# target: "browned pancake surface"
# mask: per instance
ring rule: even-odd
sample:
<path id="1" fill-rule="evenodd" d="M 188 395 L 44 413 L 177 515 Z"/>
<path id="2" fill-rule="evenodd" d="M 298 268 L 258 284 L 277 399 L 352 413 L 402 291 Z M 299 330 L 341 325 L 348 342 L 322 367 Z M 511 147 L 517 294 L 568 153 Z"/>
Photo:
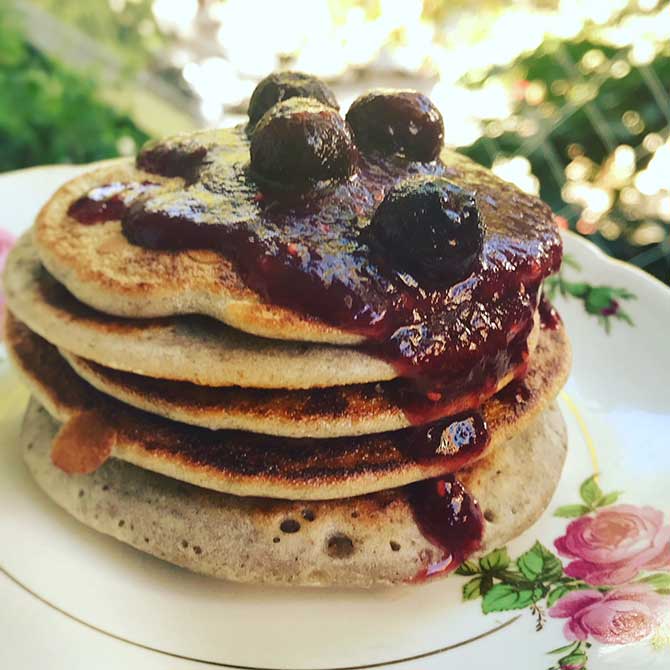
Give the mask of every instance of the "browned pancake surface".
<path id="1" fill-rule="evenodd" d="M 454 381 L 454 390 L 446 403 L 434 403 L 422 396 L 408 397 L 414 390 L 404 380 L 306 390 L 275 390 L 234 387 L 210 387 L 131 374 L 105 367 L 61 349 L 61 353 L 77 373 L 97 389 L 136 408 L 174 420 L 215 430 L 222 429 L 242 430 L 280 436 L 328 438 L 376 433 L 410 427 L 412 423 L 404 408 L 411 402 L 428 412 L 433 420 L 475 409 L 484 401 L 512 381 L 517 371 L 512 370 L 502 378 L 494 389 L 476 390 L 458 389 L 458 380 Z M 538 324 L 529 338 L 529 351 L 535 350 L 540 329 Z"/>
<path id="2" fill-rule="evenodd" d="M 92 475 L 68 475 L 53 465 L 50 458 L 51 443 L 59 427 L 35 401 L 26 414 L 21 439 L 24 458 L 36 482 L 56 503 L 86 525 L 155 556 L 203 574 L 235 581 L 301 585 L 367 586 L 407 582 L 442 557 L 442 551 L 423 536 L 417 526 L 404 488 L 355 498 L 307 502 L 233 496 L 196 487 L 112 459 Z M 566 453 L 566 430 L 559 411 L 552 406 L 523 432 L 458 477 L 479 501 L 487 521 L 484 530 L 482 553 L 503 546 L 528 528 L 546 508 L 558 482 Z"/>
<path id="3" fill-rule="evenodd" d="M 329 499 L 373 492 L 441 475 L 462 467 L 463 463 L 446 459 L 438 455 L 418 460 L 405 448 L 406 441 L 399 432 L 357 437 L 323 440 L 278 438 L 235 431 L 211 431 L 166 420 L 126 406 L 98 392 L 76 375 L 55 348 L 10 317 L 7 321 L 7 344 L 12 357 L 38 399 L 58 421 L 67 421 L 86 411 L 98 412 L 102 424 L 113 427 L 116 432 L 113 456 L 190 483 L 228 493 L 299 499 Z M 525 393 L 523 401 L 511 393 L 503 393 L 490 400 L 482 407 L 491 437 L 489 452 L 524 429 L 555 398 L 569 371 L 569 347 L 563 328 L 553 331 L 543 331 L 534 360 L 524 381 Z M 91 435 L 81 434 L 81 445 L 84 449 Z"/>

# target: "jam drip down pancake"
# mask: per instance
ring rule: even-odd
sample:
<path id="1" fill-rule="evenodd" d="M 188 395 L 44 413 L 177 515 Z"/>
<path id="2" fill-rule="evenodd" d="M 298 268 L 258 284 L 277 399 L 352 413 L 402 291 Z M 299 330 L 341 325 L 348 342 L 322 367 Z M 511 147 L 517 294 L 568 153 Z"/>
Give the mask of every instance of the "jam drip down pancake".
<path id="1" fill-rule="evenodd" d="M 92 308 L 78 300 L 44 269 L 32 240 L 31 230 L 17 240 L 9 255 L 4 276 L 4 291 L 10 311 L 33 331 L 65 350 L 110 368 L 158 379 L 177 380 L 210 387 L 238 386 L 250 388 L 292 390 L 319 388 L 384 381 L 398 377 L 392 366 L 354 346 L 339 346 L 262 338 L 231 328 L 220 321 L 201 315 L 186 315 L 149 319 L 132 319 L 111 315 Z"/>

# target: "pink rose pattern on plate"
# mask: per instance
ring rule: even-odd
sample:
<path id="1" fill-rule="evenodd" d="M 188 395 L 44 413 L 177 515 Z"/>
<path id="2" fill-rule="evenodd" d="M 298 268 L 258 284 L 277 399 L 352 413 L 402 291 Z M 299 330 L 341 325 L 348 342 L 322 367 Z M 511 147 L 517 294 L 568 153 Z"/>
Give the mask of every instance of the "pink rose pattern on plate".
<path id="1" fill-rule="evenodd" d="M 570 640 L 586 641 L 590 637 L 603 644 L 627 644 L 641 640 L 648 636 L 654 631 L 666 602 L 649 584 L 639 583 L 616 588 L 609 591 L 589 590 L 572 591 L 560 599 L 548 612 L 551 617 L 568 618 L 564 631 L 566 638 Z"/>
<path id="2" fill-rule="evenodd" d="M 603 493 L 595 475 L 580 485 L 580 504 L 563 506 L 555 511 L 556 516 L 573 519 L 562 536 L 555 541 L 556 554 L 539 542 L 513 561 L 505 548 L 494 550 L 477 561 L 467 561 L 455 572 L 471 578 L 463 586 L 464 600 L 481 599 L 484 613 L 530 608 L 537 621 L 536 629 L 541 631 L 548 617 L 567 620 L 563 632 L 570 643 L 550 652 L 560 657 L 550 670 L 585 670 L 588 663 L 588 651 L 594 642 L 602 644 L 628 644 L 647 639 L 657 631 L 664 619 L 670 618 L 670 524 L 666 523 L 662 512 L 653 508 L 616 503 L 622 492 Z M 558 555 L 571 560 L 565 566 Z"/>
<path id="3" fill-rule="evenodd" d="M 9 251 L 15 242 L 15 238 L 8 232 L 0 228 L 0 276 L 1 276 Z M 0 342 L 3 338 L 4 328 L 5 302 L 4 293 L 2 288 L 2 284 L 0 282 Z"/>
<path id="4" fill-rule="evenodd" d="M 637 507 L 630 505 L 618 505 L 599 511 L 593 516 L 583 516 L 569 524 L 565 535 L 555 541 L 555 546 L 561 556 L 574 559 L 565 569 L 566 574 L 592 585 L 603 586 L 623 584 L 631 581 L 643 570 L 662 570 L 670 568 L 670 525 L 663 525 L 663 513 L 650 507 Z"/>

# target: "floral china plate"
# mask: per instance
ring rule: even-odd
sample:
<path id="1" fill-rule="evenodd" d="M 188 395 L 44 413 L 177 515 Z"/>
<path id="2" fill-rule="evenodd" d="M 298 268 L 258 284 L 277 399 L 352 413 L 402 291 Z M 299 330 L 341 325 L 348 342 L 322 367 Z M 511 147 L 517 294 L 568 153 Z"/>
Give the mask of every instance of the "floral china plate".
<path id="1" fill-rule="evenodd" d="M 670 371 L 670 290 L 643 272 L 610 259 L 579 237 L 566 233 L 564 270 L 547 285 L 567 326 L 574 347 L 574 370 L 559 401 L 569 429 L 569 455 L 557 492 L 543 517 L 517 540 L 463 566 L 448 579 L 422 585 L 365 591 L 268 588 L 219 582 L 175 568 L 83 527 L 52 504 L 31 480 L 18 455 L 17 435 L 28 395 L 10 369 L 0 348 L 0 439 L 0 666 L 10 668 L 153 668 L 348 669 L 391 667 L 419 670 L 466 666 L 470 670 L 510 667 L 526 670 L 670 668 L 670 399 L 666 378 Z M 15 172 L 0 177 L 0 198 L 7 214 L 0 226 L 0 263 L 11 240 L 29 226 L 39 206 L 59 184 L 84 169 L 73 165 Z"/>

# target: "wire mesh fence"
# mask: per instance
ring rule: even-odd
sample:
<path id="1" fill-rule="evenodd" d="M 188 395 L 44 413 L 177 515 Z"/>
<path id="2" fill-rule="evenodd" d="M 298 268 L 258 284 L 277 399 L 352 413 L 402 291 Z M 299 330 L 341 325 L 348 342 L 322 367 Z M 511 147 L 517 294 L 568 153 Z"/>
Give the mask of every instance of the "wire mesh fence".
<path id="1" fill-rule="evenodd" d="M 518 97 L 515 113 L 519 120 L 512 129 L 494 120 L 486 125 L 481 138 L 463 150 L 504 176 L 539 193 L 553 208 L 562 224 L 590 238 L 609 253 L 647 270 L 667 283 L 670 279 L 670 241 L 667 236 L 670 216 L 670 51 L 667 46 L 643 54 L 637 53 L 635 44 L 617 48 L 587 38 L 546 44 L 516 62 Z"/>

